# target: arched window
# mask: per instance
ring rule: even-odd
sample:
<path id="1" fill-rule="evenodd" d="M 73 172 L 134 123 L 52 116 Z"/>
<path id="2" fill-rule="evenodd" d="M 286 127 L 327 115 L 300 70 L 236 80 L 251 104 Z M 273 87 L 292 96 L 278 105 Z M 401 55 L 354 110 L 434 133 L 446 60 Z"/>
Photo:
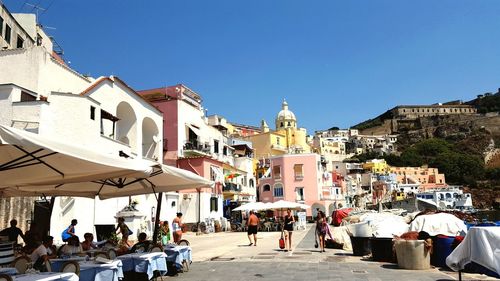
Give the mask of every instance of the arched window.
<path id="1" fill-rule="evenodd" d="M 280 183 L 278 183 L 274 185 L 274 191 L 273 193 L 274 197 L 283 197 L 284 192 L 283 189 L 283 185 Z"/>
<path id="2" fill-rule="evenodd" d="M 266 192 L 271 191 L 271 188 L 269 184 L 267 184 L 263 186 L 263 192 Z"/>
<path id="3" fill-rule="evenodd" d="M 129 104 L 125 102 L 121 102 L 117 107 L 116 116 L 119 119 L 116 123 L 116 140 L 121 142 L 130 146 L 132 152 L 137 153 L 137 121 L 135 113 L 133 109 Z"/>

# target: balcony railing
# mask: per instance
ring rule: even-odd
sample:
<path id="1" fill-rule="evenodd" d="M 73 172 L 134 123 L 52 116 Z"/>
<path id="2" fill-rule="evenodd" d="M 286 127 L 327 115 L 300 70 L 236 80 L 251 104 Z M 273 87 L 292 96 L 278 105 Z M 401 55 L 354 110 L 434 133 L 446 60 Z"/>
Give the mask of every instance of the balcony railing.
<path id="1" fill-rule="evenodd" d="M 207 143 L 203 143 L 196 141 L 188 141 L 184 144 L 183 149 L 184 153 L 188 152 L 192 152 L 206 154 L 210 154 L 211 152 L 211 145 Z"/>
<path id="2" fill-rule="evenodd" d="M 228 182 L 225 182 L 225 186 L 223 187 L 223 191 L 230 191 L 237 192 L 241 192 L 241 186 L 237 184 Z"/>

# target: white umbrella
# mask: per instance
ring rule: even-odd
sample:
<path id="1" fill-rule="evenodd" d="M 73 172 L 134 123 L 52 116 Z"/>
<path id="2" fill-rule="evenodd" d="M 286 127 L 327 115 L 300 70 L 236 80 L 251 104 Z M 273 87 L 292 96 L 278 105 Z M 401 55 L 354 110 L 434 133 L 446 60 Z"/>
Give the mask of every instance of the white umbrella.
<path id="1" fill-rule="evenodd" d="M 0 187 L 10 187 L 36 184 L 41 185 L 88 181 L 98 179 L 120 177 L 126 175 L 134 175 L 138 177 L 143 177 L 152 172 L 150 165 L 147 161 L 127 159 L 116 156 L 100 154 L 85 148 L 60 142 L 47 137 L 10 127 L 0 125 Z"/>
<path id="2" fill-rule="evenodd" d="M 233 209 L 233 211 L 242 211 L 259 210 L 264 210 L 269 209 L 270 203 L 258 202 L 252 202 L 245 204 Z"/>
<path id="3" fill-rule="evenodd" d="M 149 175 L 140 177 L 134 176 L 128 176 L 113 178 L 108 178 L 79 182 L 45 185 L 32 185 L 9 187 L 0 189 L 0 193 L 4 196 L 65 196 L 86 197 L 93 198 L 97 196 L 102 199 L 154 193 L 176 191 L 184 189 L 189 189 L 206 187 L 210 187 L 214 184 L 206 179 L 191 172 L 181 169 L 165 165 L 156 165 L 153 172 Z"/>

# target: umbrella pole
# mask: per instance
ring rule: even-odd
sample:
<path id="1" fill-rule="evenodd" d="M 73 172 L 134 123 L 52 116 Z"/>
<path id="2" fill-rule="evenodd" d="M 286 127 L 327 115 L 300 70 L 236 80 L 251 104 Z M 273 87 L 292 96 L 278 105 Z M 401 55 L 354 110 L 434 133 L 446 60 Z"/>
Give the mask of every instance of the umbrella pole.
<path id="1" fill-rule="evenodd" d="M 155 218 L 155 222 L 153 234 L 153 245 L 156 245 L 159 228 L 160 213 L 161 209 L 163 192 L 159 192 L 158 194 L 157 203 L 156 214 Z"/>

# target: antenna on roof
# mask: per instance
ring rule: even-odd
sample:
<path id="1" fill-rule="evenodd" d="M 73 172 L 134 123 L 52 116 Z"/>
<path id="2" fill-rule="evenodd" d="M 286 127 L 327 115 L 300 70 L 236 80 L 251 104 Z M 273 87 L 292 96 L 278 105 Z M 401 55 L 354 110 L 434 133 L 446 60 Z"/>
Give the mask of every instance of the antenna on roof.
<path id="1" fill-rule="evenodd" d="M 37 20 L 38 20 L 39 15 L 39 11 L 41 11 L 45 12 L 46 10 L 47 9 L 43 8 L 37 4 L 33 4 L 25 2 L 25 4 L 24 5 L 32 7 L 31 12 L 35 11 Z"/>

